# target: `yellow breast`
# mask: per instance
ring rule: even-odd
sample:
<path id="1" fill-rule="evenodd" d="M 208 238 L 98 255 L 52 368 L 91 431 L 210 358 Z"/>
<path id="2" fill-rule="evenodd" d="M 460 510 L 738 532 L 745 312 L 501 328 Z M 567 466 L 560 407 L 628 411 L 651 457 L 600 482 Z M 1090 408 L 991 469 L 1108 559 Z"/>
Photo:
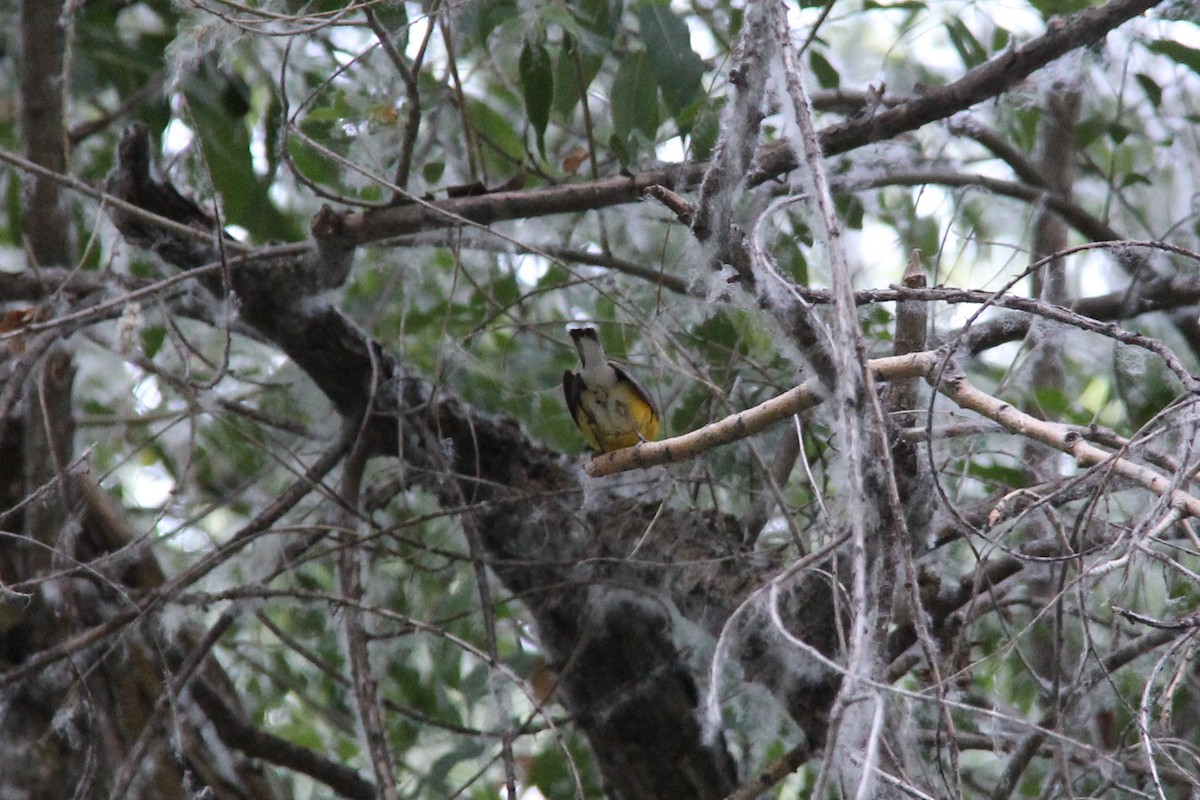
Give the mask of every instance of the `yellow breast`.
<path id="1" fill-rule="evenodd" d="M 652 404 L 629 381 L 618 381 L 616 385 L 607 390 L 586 388 L 579 392 L 577 405 L 575 409 L 575 420 L 589 445 L 598 452 L 607 452 L 635 445 L 642 441 L 651 441 L 657 436 L 659 428 L 658 414 Z"/>

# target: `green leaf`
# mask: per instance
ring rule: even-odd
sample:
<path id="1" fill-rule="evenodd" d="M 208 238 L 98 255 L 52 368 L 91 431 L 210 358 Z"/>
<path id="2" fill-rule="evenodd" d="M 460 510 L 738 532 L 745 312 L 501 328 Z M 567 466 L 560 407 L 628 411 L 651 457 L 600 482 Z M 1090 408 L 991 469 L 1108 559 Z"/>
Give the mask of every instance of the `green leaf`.
<path id="1" fill-rule="evenodd" d="M 1151 103 L 1157 109 L 1160 107 L 1162 99 L 1162 90 L 1158 83 L 1152 78 L 1144 73 L 1136 73 L 1135 78 Z"/>
<path id="2" fill-rule="evenodd" d="M 1044 19 L 1048 20 L 1052 17 L 1070 15 L 1094 5 L 1090 0 L 1031 0 L 1031 5 L 1041 13 Z"/>
<path id="3" fill-rule="evenodd" d="M 966 67 L 970 68 L 980 65 L 988 59 L 986 51 L 961 19 L 955 18 L 946 23 L 945 27 L 955 49 Z"/>
<path id="4" fill-rule="evenodd" d="M 915 0 L 897 0 L 897 2 L 880 2 L 877 0 L 869 0 L 864 5 L 864 10 L 873 10 L 877 9 L 886 10 L 924 11 L 926 7 L 926 3 Z"/>
<path id="5" fill-rule="evenodd" d="M 87 414 L 95 416 L 114 416 L 115 412 L 112 407 L 97 400 L 93 399 L 85 399 L 82 405 L 83 409 Z"/>
<path id="6" fill-rule="evenodd" d="M 720 113 L 724 103 L 723 99 L 718 99 L 703 105 L 696 117 L 690 132 L 690 157 L 703 160 L 709 158 L 715 146 L 719 136 Z"/>
<path id="7" fill-rule="evenodd" d="M 782 244 L 777 257 L 779 267 L 801 285 L 808 285 L 810 280 L 807 257 L 804 249 L 798 240 L 793 240 Z"/>
<path id="8" fill-rule="evenodd" d="M 809 64 L 820 86 L 825 89 L 837 89 L 840 85 L 840 75 L 828 60 L 816 50 L 811 50 L 809 56 Z"/>
<path id="9" fill-rule="evenodd" d="M 610 137 L 608 142 L 610 150 L 622 165 L 627 166 L 632 163 L 632 155 L 626 143 L 614 132 Z M 1200 231 L 1200 225 L 1196 228 Z"/>
<path id="10" fill-rule="evenodd" d="M 558 6 L 544 6 L 539 9 L 538 18 L 545 28 L 558 27 L 562 29 L 564 36 L 570 36 L 582 45 L 584 51 L 593 54 L 603 54 L 611 51 L 611 42 L 615 32 L 605 15 L 598 21 L 591 18 L 588 12 L 579 13 L 580 9 L 569 9 Z"/>
<path id="11" fill-rule="evenodd" d="M 1102 120 L 1093 118 L 1083 120 L 1075 126 L 1074 133 L 1074 138 L 1076 146 L 1080 148 L 1084 148 L 1096 141 L 1106 130 L 1106 123 Z"/>
<path id="12" fill-rule="evenodd" d="M 484 744 L 468 738 L 464 738 L 459 745 L 449 752 L 433 760 L 421 777 L 421 784 L 438 792 L 446 793 L 445 788 L 448 784 L 450 774 L 455 768 L 476 758 L 486 749 Z M 433 796 L 433 792 L 425 792 L 420 796 Z"/>
<path id="13" fill-rule="evenodd" d="M 297 136 L 288 141 L 288 153 L 294 166 L 306 179 L 319 184 L 335 182 L 339 176 L 338 171 L 327 155 Z M 320 123 L 311 123 L 307 119 L 301 123 L 301 130 L 318 142 L 324 142 L 331 126 Z"/>
<path id="14" fill-rule="evenodd" d="M 1143 427 L 1176 399 L 1171 377 L 1166 368 L 1136 353 L 1123 353 L 1122 357 L 1114 359 L 1114 381 L 1113 392 L 1125 407 L 1131 426 L 1135 429 Z"/>
<path id="15" fill-rule="evenodd" d="M 982 481 L 990 487 L 1020 488 L 1028 484 L 1029 480 L 1025 470 L 1016 466 L 1000 464 L 986 461 L 972 461 L 967 464 L 967 473 L 972 476 Z"/>
<path id="16" fill-rule="evenodd" d="M 579 102 L 583 93 L 596 77 L 603 63 L 604 55 L 591 52 L 587 47 L 582 46 L 576 38 L 565 33 L 557 56 L 554 80 L 554 96 L 553 111 L 560 116 L 567 119 Z M 582 66 L 582 80 L 579 74 Z"/>
<path id="17" fill-rule="evenodd" d="M 525 144 L 523 139 L 514 129 L 507 116 L 498 112 L 482 101 L 468 98 L 467 105 L 471 121 L 484 136 L 490 146 L 485 149 L 485 155 L 493 159 L 492 165 L 498 173 L 522 162 L 525 156 Z"/>
<path id="18" fill-rule="evenodd" d="M 1172 40 L 1163 39 L 1152 42 L 1147 45 L 1147 49 L 1152 52 L 1167 56 L 1177 63 L 1190 69 L 1200 75 L 1200 49 L 1191 48 Z"/>
<path id="19" fill-rule="evenodd" d="M 518 71 L 527 116 L 535 132 L 539 152 L 544 158 L 545 154 L 544 134 L 548 124 L 550 111 L 554 96 L 554 72 L 551 57 L 542 42 L 532 42 L 527 39 L 520 53 Z"/>
<path id="20" fill-rule="evenodd" d="M 154 265 L 149 259 L 141 258 L 136 258 L 129 266 L 130 275 L 137 278 L 148 278 L 154 275 L 155 269 Z"/>
<path id="21" fill-rule="evenodd" d="M 489 287 L 494 303 L 504 308 L 510 307 L 516 304 L 521 295 L 521 289 L 515 274 L 509 274 L 501 277 L 492 282 Z"/>
<path id="22" fill-rule="evenodd" d="M 539 8 L 539 18 L 545 27 L 556 25 L 563 30 L 562 43 L 556 63 L 554 111 L 565 118 L 572 112 L 581 95 L 596 77 L 606 57 L 611 54 L 622 4 L 608 0 L 578 0 L 562 7 L 550 5 Z"/>
<path id="23" fill-rule="evenodd" d="M 636 140 L 638 136 L 652 144 L 660 123 L 658 93 L 650 60 L 646 53 L 640 51 L 630 55 L 621 64 L 614 78 L 611 94 L 613 133 L 626 148 L 628 159 L 635 159 L 640 148 Z"/>
<path id="24" fill-rule="evenodd" d="M 1107 127 L 1109 136 L 1113 143 L 1120 144 L 1134 132 L 1126 125 L 1118 121 L 1114 121 L 1109 123 Z"/>
<path id="25" fill-rule="evenodd" d="M 480 47 L 486 49 L 488 39 L 493 31 L 503 23 L 520 16 L 515 0 L 488 0 L 484 2 L 466 3 L 459 24 L 460 29 L 467 35 L 468 40 L 472 41 Z"/>
<path id="26" fill-rule="evenodd" d="M 435 185 L 441 180 L 445 170 L 445 162 L 441 160 L 426 161 L 422 167 L 422 175 L 427 185 Z"/>
<path id="27" fill-rule="evenodd" d="M 672 12 L 668 4 L 655 2 L 641 6 L 637 12 L 643 43 L 666 106 L 674 117 L 702 94 L 702 80 L 705 69 L 704 62 L 691 47 L 689 30 L 685 22 Z"/>
<path id="28" fill-rule="evenodd" d="M 398 30 L 408 26 L 411 22 L 404 3 L 379 3 L 373 9 L 380 23 L 386 28 L 392 30 Z"/>
<path id="29" fill-rule="evenodd" d="M 854 195 L 841 195 L 834 201 L 839 214 L 844 220 L 847 228 L 855 230 L 861 230 L 863 226 L 865 208 L 860 198 Z"/>
<path id="30" fill-rule="evenodd" d="M 147 327 L 140 332 L 142 347 L 145 357 L 152 360 L 160 349 L 166 338 L 166 330 L 165 326 L 159 325 L 153 325 Z"/>
<path id="31" fill-rule="evenodd" d="M 1003 27 L 997 27 L 993 32 L 992 36 L 991 47 L 991 52 L 998 52 L 1003 50 L 1009 46 L 1012 40 L 1012 33 Z"/>
<path id="32" fill-rule="evenodd" d="M 548 798 L 557 798 L 583 796 L 588 797 L 602 797 L 606 794 L 597 783 L 596 773 L 592 770 L 580 770 L 584 791 L 582 795 L 577 794 L 575 772 L 567 756 L 572 755 L 576 763 L 586 763 L 586 755 L 581 751 L 581 745 L 568 737 L 567 741 L 571 754 L 559 746 L 549 747 L 535 754 L 529 762 L 528 782 L 540 789 L 541 795 Z"/>
<path id="33" fill-rule="evenodd" d="M 581 88 L 576 60 L 578 46 L 574 38 L 568 34 L 564 34 L 559 48 L 555 65 L 553 110 L 560 118 L 568 118 L 579 101 Z M 590 81 L 584 83 L 584 89 Z"/>
<path id="34" fill-rule="evenodd" d="M 1037 387 L 1032 390 L 1033 399 L 1039 409 L 1049 418 L 1055 419 L 1070 416 L 1077 412 L 1072 398 L 1068 398 L 1061 389 L 1054 387 Z"/>
<path id="35" fill-rule="evenodd" d="M 1143 185 L 1150 186 L 1154 184 L 1149 177 L 1145 175 L 1137 173 L 1128 173 L 1120 182 L 1120 187 L 1125 188 L 1137 185 Z"/>
<path id="36" fill-rule="evenodd" d="M 925 253 L 938 253 L 941 242 L 941 230 L 936 217 L 930 216 L 920 216 L 913 221 L 910 234 L 914 247 Z"/>
<path id="37" fill-rule="evenodd" d="M 91 98 L 90 102 L 105 102 L 100 99 L 113 91 L 120 98 L 131 98 L 162 70 L 165 53 L 172 43 L 180 22 L 179 16 L 168 3 L 144 2 L 140 4 L 149 13 L 143 18 L 148 24 L 140 24 L 133 14 L 123 14 L 122 7 L 129 4 L 89 3 L 80 6 L 72 28 L 75 37 L 72 49 L 70 86 L 77 98 Z M 142 121 L 152 130 L 161 131 L 170 121 L 170 109 L 165 92 L 146 98 L 127 110 L 128 118 Z M 156 17 L 161 25 L 148 22 Z"/>
<path id="38" fill-rule="evenodd" d="M 256 239 L 296 240 L 305 237 L 295 220 L 280 213 L 269 193 L 270 185 L 255 173 L 251 150 L 251 133 L 244 117 L 249 109 L 248 89 L 239 77 L 219 68 L 214 59 L 205 62 L 187 82 L 185 89 L 190 115 L 189 122 L 194 125 L 213 184 L 220 193 L 226 221 L 246 227 Z"/>
<path id="39" fill-rule="evenodd" d="M 574 279 L 572 274 L 557 263 L 552 263 L 538 281 L 537 286 L 538 290 L 543 290 L 555 287 L 562 287 L 566 285 Z"/>

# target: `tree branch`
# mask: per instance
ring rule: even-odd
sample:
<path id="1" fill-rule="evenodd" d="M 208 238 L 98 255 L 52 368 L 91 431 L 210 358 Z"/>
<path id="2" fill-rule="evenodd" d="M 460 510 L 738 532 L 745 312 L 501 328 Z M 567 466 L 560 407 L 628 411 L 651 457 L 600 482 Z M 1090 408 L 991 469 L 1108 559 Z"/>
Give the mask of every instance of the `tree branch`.
<path id="1" fill-rule="evenodd" d="M 530 441 L 511 418 L 488 418 L 406 372 L 400 361 L 329 304 L 306 296 L 288 276 L 297 271 L 327 269 L 320 238 L 323 228 L 314 224 L 315 244 L 265 269 L 238 269 L 230 271 L 244 319 L 291 357 L 348 419 L 365 418 L 371 455 L 401 455 L 450 508 L 453 504 L 446 483 L 458 483 L 461 496 L 474 499 L 481 541 L 494 573 L 511 593 L 526 599 L 549 662 L 560 670 L 560 696 L 594 746 L 603 773 L 616 795 L 632 799 L 670 797 L 718 798 L 733 786 L 736 769 L 722 739 L 706 741 L 696 720 L 696 681 L 673 640 L 673 624 L 662 606 L 639 588 L 647 582 L 634 565 L 610 570 L 619 560 L 595 561 L 598 542 L 613 536 L 611 547 L 625 547 L 645 530 L 640 506 L 620 515 L 616 496 L 603 515 L 580 519 L 576 473 L 556 452 Z M 153 249 L 184 268 L 214 261 L 213 249 L 151 239 Z M 144 174 L 120 176 L 121 171 L 148 169 L 141 159 L 120 159 L 112 186 L 138 186 L 147 179 Z M 185 573 L 193 578 L 231 555 L 224 548 Z M 693 522 L 706 531 L 714 524 L 706 516 Z M 228 543 L 238 547 L 250 539 L 238 534 Z M 165 189 L 144 194 L 171 199 Z M 422 429 L 436 432 L 436 437 L 421 436 Z M 449 470 L 439 467 L 447 453 Z"/>
<path id="2" fill-rule="evenodd" d="M 1031 185 L 979 175 L 936 169 L 920 169 L 905 171 L 891 171 L 872 177 L 854 180 L 852 184 L 845 184 L 840 187 L 844 191 L 891 186 L 919 186 L 928 184 L 955 187 L 977 187 L 999 195 L 1022 200 L 1032 205 L 1043 204 L 1093 242 L 1115 241 L 1125 239 L 1118 231 L 1068 199 L 1038 185 Z"/>
<path id="3" fill-rule="evenodd" d="M 1056 20 L 1043 35 L 1010 50 L 969 71 L 957 80 L 862 120 L 851 120 L 821 131 L 821 146 L 826 156 L 843 153 L 874 142 L 885 141 L 939 119 L 943 119 L 978 103 L 998 96 L 1054 60 L 1078 48 L 1090 45 L 1129 20 L 1160 4 L 1163 0 L 1111 0 L 1103 6 L 1084 10 L 1063 20 Z M 796 167 L 794 157 L 784 142 L 768 147 L 759 157 L 759 170 L 747 180 L 752 184 L 767 181 Z"/>
<path id="4" fill-rule="evenodd" d="M 208 718 L 213 722 L 220 737 L 228 746 L 239 750 L 248 756 L 290 769 L 310 777 L 329 787 L 340 795 L 355 800 L 376 800 L 377 794 L 374 785 L 362 778 L 355 770 L 327 758 L 322 754 L 279 737 L 267 733 L 244 721 L 204 679 L 191 683 L 190 692 Z"/>

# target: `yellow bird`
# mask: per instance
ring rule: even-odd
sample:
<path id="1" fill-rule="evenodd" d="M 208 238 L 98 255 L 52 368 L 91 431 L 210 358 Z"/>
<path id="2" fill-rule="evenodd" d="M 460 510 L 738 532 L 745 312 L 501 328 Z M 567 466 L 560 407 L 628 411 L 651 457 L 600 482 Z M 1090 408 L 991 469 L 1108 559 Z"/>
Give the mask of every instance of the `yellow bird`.
<path id="1" fill-rule="evenodd" d="M 659 428 L 658 410 L 643 386 L 616 363 L 607 359 L 595 329 L 589 327 L 569 330 L 580 357 L 582 368 L 580 372 L 564 371 L 563 388 L 568 409 L 587 443 L 595 451 L 603 453 L 635 445 L 643 441 L 651 441 L 657 436 Z"/>

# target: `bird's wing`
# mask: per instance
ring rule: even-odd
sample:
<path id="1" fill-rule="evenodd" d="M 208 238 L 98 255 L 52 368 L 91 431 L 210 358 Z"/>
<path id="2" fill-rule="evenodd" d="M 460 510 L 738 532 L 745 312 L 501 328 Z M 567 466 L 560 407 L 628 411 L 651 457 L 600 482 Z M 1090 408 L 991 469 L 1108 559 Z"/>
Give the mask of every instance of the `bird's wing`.
<path id="1" fill-rule="evenodd" d="M 581 377 L 569 370 L 565 370 L 563 374 L 562 382 L 565 400 L 570 414 L 573 421 L 577 421 L 577 412 L 580 393 L 583 388 L 583 383 Z"/>
<path id="2" fill-rule="evenodd" d="M 626 380 L 640 397 L 651 409 L 654 418 L 658 418 L 658 411 L 656 403 L 654 402 L 646 388 L 633 376 L 624 370 L 617 362 L 609 360 L 608 363 L 615 371 L 619 379 Z"/>

